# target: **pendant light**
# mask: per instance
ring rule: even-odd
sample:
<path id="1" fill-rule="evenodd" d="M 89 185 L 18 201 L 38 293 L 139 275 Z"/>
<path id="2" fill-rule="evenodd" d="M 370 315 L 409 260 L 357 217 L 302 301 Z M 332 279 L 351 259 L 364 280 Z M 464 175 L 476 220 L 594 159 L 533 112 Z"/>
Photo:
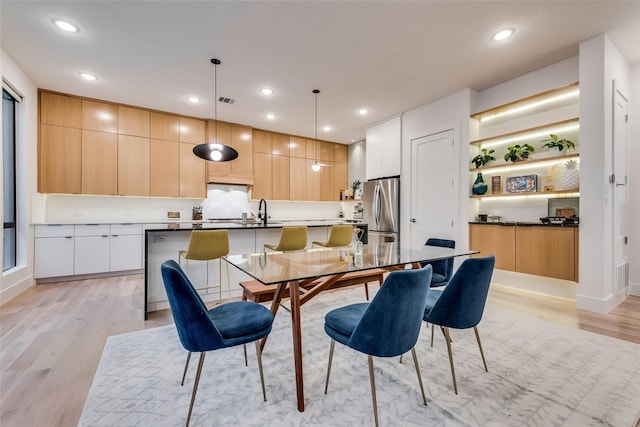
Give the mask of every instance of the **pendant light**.
<path id="1" fill-rule="evenodd" d="M 218 143 L 218 130 L 217 107 L 218 98 L 217 97 L 217 65 L 222 64 L 219 59 L 214 58 L 210 60 L 214 65 L 214 117 L 215 121 L 214 142 L 212 143 L 199 144 L 193 148 L 193 153 L 197 156 L 208 161 L 222 162 L 234 160 L 238 157 L 238 153 L 234 148 Z"/>
<path id="2" fill-rule="evenodd" d="M 321 167 L 326 166 L 330 165 L 319 163 L 318 160 L 318 141 L 317 134 L 318 124 L 317 120 L 318 112 L 317 99 L 318 101 L 318 94 L 321 92 L 317 88 L 312 91 L 315 95 L 315 134 L 316 150 L 315 161 L 311 165 L 312 171 L 316 172 L 320 171 Z"/>

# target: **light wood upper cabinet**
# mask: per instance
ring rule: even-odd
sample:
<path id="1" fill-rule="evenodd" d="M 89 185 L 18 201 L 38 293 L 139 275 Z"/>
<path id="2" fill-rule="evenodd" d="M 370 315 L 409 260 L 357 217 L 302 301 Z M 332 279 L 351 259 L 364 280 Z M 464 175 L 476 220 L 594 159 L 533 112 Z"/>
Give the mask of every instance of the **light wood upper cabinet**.
<path id="1" fill-rule="evenodd" d="M 348 185 L 348 163 L 340 163 L 336 162 L 334 165 L 334 169 L 335 173 L 334 178 L 333 200 L 340 200 L 340 191 L 347 189 Z"/>
<path id="2" fill-rule="evenodd" d="M 272 148 L 271 153 L 275 155 L 284 156 L 290 156 L 290 136 L 285 134 L 273 133 L 272 136 Z"/>
<path id="3" fill-rule="evenodd" d="M 180 125 L 180 136 L 179 140 L 183 143 L 200 144 L 204 143 L 206 139 L 206 121 L 204 120 L 185 117 L 179 117 Z"/>
<path id="4" fill-rule="evenodd" d="M 340 144 L 335 143 L 337 144 L 334 144 L 334 159 L 336 163 L 348 163 L 348 145 Z"/>
<path id="5" fill-rule="evenodd" d="M 193 154 L 193 150 L 194 144 L 184 143 L 180 143 L 179 148 L 180 152 L 179 156 L 180 160 L 180 197 L 199 198 L 206 198 L 205 162 Z"/>
<path id="6" fill-rule="evenodd" d="M 150 112 L 150 136 L 152 139 L 169 141 L 180 141 L 180 117 L 173 115 L 154 112 Z"/>
<path id="7" fill-rule="evenodd" d="M 267 131 L 253 129 L 253 151 L 261 153 L 272 153 L 272 133 Z"/>
<path id="8" fill-rule="evenodd" d="M 272 184 L 273 180 L 272 175 L 273 170 L 272 165 L 272 155 L 267 153 L 257 152 L 253 153 L 254 175 L 254 183 L 252 193 L 252 197 L 256 199 L 273 199 Z"/>
<path id="9" fill-rule="evenodd" d="M 239 125 L 231 125 L 232 146 L 239 154 L 237 159 L 231 162 L 232 174 L 237 176 L 246 177 L 253 180 L 252 133 L 252 128 Z"/>
<path id="10" fill-rule="evenodd" d="M 82 109 L 81 100 L 72 96 L 60 95 L 47 92 L 40 92 L 40 123 L 44 124 L 77 128 L 81 128 L 82 122 Z"/>
<path id="11" fill-rule="evenodd" d="M 218 122 L 217 128 L 216 130 L 215 121 L 210 120 L 207 124 L 207 139 L 208 143 L 213 143 L 217 142 L 224 145 L 231 146 L 232 137 L 231 126 L 229 123 Z M 231 162 L 222 162 L 206 161 L 207 175 L 207 182 L 212 182 L 214 181 L 213 177 L 228 177 L 231 173 Z M 217 133 L 217 139 L 216 136 L 216 131 Z"/>
<path id="12" fill-rule="evenodd" d="M 156 139 L 150 139 L 150 196 L 165 197 L 180 197 L 180 152 L 179 145 L 181 144 L 176 141 L 171 141 Z"/>
<path id="13" fill-rule="evenodd" d="M 305 142 L 305 158 L 308 159 L 313 160 L 317 159 L 317 143 L 319 142 L 313 139 L 306 139 Z"/>
<path id="14" fill-rule="evenodd" d="M 294 136 L 290 136 L 289 143 L 289 155 L 292 157 L 305 158 L 306 150 L 306 139 L 299 137 Z"/>
<path id="15" fill-rule="evenodd" d="M 324 161 L 324 164 L 330 165 L 321 167 L 320 171 L 312 173 L 320 175 L 320 200 L 324 201 L 328 201 L 339 200 L 338 195 L 334 194 L 335 182 L 335 174 L 334 163 L 330 162 Z"/>
<path id="16" fill-rule="evenodd" d="M 106 103 L 82 99 L 82 130 L 89 130 L 112 133 L 118 133 L 118 107 L 113 104 Z"/>
<path id="17" fill-rule="evenodd" d="M 322 141 L 318 141 L 318 160 L 321 162 L 335 162 L 335 151 L 334 144 L 330 142 Z"/>
<path id="18" fill-rule="evenodd" d="M 39 163 L 38 191 L 42 193 L 59 193 L 78 194 L 82 193 L 81 182 L 81 129 L 42 124 L 40 128 L 40 135 L 38 159 Z"/>
<path id="19" fill-rule="evenodd" d="M 250 185 L 254 183 L 253 158 L 253 148 L 252 137 L 253 131 L 250 127 L 222 122 L 218 122 L 217 126 L 218 142 L 233 148 L 238 152 L 238 156 L 235 160 L 224 162 L 207 162 L 207 182 L 238 184 L 243 184 Z M 209 142 L 215 141 L 216 124 L 214 120 L 209 120 L 207 124 L 207 138 Z"/>
<path id="20" fill-rule="evenodd" d="M 149 137 L 150 131 L 150 112 L 144 109 L 122 106 L 118 106 L 118 133 L 122 135 L 126 135 L 144 137 Z"/>
<path id="21" fill-rule="evenodd" d="M 294 179 L 290 179 L 290 200 L 297 200 L 295 201 L 305 200 L 305 183 L 306 177 L 305 168 L 307 160 L 303 158 L 290 157 L 290 177 L 294 177 Z M 308 170 L 311 170 L 310 166 Z"/>
<path id="22" fill-rule="evenodd" d="M 272 154 L 272 197 L 276 200 L 290 200 L 290 157 Z"/>
<path id="23" fill-rule="evenodd" d="M 82 194 L 118 195 L 118 138 L 116 133 L 101 132 L 89 130 L 82 130 Z"/>
<path id="24" fill-rule="evenodd" d="M 305 166 L 304 170 L 305 174 L 305 196 L 304 200 L 311 201 L 316 201 L 321 200 L 321 177 L 322 169 L 327 169 L 322 167 L 320 171 L 314 171 L 305 161 Z"/>
<path id="25" fill-rule="evenodd" d="M 149 196 L 150 192 L 149 188 L 150 152 L 150 142 L 148 138 L 125 135 L 118 135 L 118 195 L 141 196 Z"/>

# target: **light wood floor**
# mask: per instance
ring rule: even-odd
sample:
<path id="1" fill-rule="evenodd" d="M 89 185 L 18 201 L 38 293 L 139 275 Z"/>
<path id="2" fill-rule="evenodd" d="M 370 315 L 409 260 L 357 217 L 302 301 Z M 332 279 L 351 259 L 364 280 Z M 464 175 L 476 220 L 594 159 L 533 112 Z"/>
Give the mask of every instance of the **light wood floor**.
<path id="1" fill-rule="evenodd" d="M 135 275 L 42 285 L 32 288 L 0 307 L 0 425 L 4 427 L 23 426 L 73 426 L 77 425 L 107 337 L 114 335 L 172 323 L 170 312 L 166 311 L 152 313 L 150 320 L 143 322 L 143 276 Z M 570 300 L 542 296 L 499 286 L 494 286 L 488 303 L 525 312 L 571 326 L 635 342 L 640 344 L 640 297 L 630 297 L 610 314 L 603 315 L 577 310 Z"/>

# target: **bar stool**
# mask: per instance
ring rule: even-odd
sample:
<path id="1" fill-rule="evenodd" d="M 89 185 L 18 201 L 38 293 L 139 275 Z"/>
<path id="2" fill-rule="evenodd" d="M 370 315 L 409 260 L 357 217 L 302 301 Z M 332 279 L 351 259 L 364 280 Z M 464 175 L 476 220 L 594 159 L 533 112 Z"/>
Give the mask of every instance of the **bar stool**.
<path id="1" fill-rule="evenodd" d="M 329 240 L 325 242 L 315 241 L 312 242 L 312 245 L 317 245 L 325 247 L 336 247 L 349 246 L 352 241 L 352 237 L 353 229 L 351 225 L 345 224 L 343 225 L 336 225 L 332 226 L 329 238 Z"/>
<path id="2" fill-rule="evenodd" d="M 185 259 L 186 263 L 185 273 L 188 275 L 189 260 L 206 262 L 206 282 L 204 287 L 197 290 L 219 288 L 219 300 L 222 300 L 222 256 L 228 255 L 229 251 L 229 241 L 228 230 L 195 230 L 191 232 L 188 249 L 179 251 L 179 261 L 180 265 L 183 258 Z M 209 286 L 208 282 L 209 278 L 209 261 L 218 259 L 220 264 L 219 269 L 219 278 L 218 285 Z M 227 278 L 227 289 L 229 296 L 231 291 L 230 286 L 229 269 L 228 265 L 225 261 Z"/>
<path id="3" fill-rule="evenodd" d="M 275 251 L 291 251 L 304 249 L 307 244 L 307 226 L 291 226 L 289 227 L 283 227 L 278 245 L 264 244 L 264 247 Z"/>

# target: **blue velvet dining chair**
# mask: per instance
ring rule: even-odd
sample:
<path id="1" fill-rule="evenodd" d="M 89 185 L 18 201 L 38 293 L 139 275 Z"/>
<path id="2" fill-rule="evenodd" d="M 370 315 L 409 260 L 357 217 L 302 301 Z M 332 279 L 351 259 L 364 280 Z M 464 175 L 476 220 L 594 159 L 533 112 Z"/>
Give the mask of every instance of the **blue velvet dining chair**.
<path id="1" fill-rule="evenodd" d="M 453 271 L 453 258 L 435 261 L 429 263 L 432 265 L 433 271 L 430 287 L 437 287 L 446 286 L 451 278 Z M 431 246 L 444 247 L 454 249 L 455 247 L 455 241 L 453 240 L 434 238 L 430 238 L 426 241 L 425 246 Z M 420 263 L 424 267 L 427 263 Z"/>
<path id="2" fill-rule="evenodd" d="M 394 357 L 411 350 L 424 404 L 427 404 L 415 350 L 424 312 L 432 271 L 431 265 L 420 269 L 396 271 L 390 273 L 373 299 L 370 303 L 356 303 L 330 311 L 325 317 L 325 330 L 331 339 L 331 343 L 325 388 L 325 394 L 327 393 L 335 342 L 337 341 L 355 350 L 368 355 L 369 373 L 375 421 L 376 427 L 378 423 L 377 403 L 373 365 L 373 357 Z"/>
<path id="3" fill-rule="evenodd" d="M 219 349 L 255 342 L 260 377 L 264 401 L 266 397 L 259 340 L 267 336 L 271 330 L 274 316 L 265 306 L 246 301 L 236 301 L 218 306 L 208 311 L 206 306 L 181 268 L 174 260 L 169 260 L 162 263 L 161 270 L 162 276 L 172 313 L 181 343 L 188 352 L 199 352 L 200 356 L 186 423 L 189 424 L 195 399 L 206 352 Z"/>
<path id="4" fill-rule="evenodd" d="M 451 338 L 449 329 L 466 329 L 473 327 L 485 370 L 488 370 L 477 326 L 481 320 L 487 298 L 495 262 L 495 256 L 490 256 L 483 258 L 471 258 L 464 261 L 460 266 L 446 287 L 442 290 L 431 290 L 429 293 L 423 319 L 427 322 L 440 327 L 446 340 L 455 393 L 457 394 L 457 386 L 452 353 Z M 433 344 L 433 328 L 432 330 L 431 346 Z"/>

